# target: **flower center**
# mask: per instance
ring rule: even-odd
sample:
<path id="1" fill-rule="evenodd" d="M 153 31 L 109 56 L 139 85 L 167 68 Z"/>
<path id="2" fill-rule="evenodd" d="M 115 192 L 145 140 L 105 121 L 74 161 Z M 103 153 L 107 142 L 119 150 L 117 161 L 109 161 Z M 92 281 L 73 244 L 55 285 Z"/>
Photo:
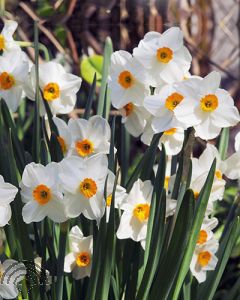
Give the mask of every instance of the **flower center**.
<path id="1" fill-rule="evenodd" d="M 94 146 L 92 142 L 87 139 L 83 139 L 85 140 L 77 141 L 75 143 L 75 148 L 77 152 L 80 156 L 84 157 L 94 152 Z"/>
<path id="2" fill-rule="evenodd" d="M 33 193 L 33 197 L 40 205 L 44 205 L 48 203 L 51 199 L 51 191 L 46 185 L 40 184 L 42 185 L 39 185 L 33 190 L 32 195 Z"/>
<path id="3" fill-rule="evenodd" d="M 203 267 L 207 265 L 208 265 L 209 262 L 211 258 L 211 253 L 207 251 L 202 251 L 204 252 L 200 252 L 198 255 L 198 257 L 197 261 L 201 267 Z"/>
<path id="4" fill-rule="evenodd" d="M 128 116 L 132 113 L 134 108 L 134 104 L 130 102 L 131 103 L 126 104 L 123 108 L 125 111 L 125 115 Z"/>
<path id="5" fill-rule="evenodd" d="M 164 47 L 157 49 L 157 52 L 156 56 L 158 61 L 162 63 L 166 63 L 165 64 L 172 60 L 173 56 L 173 52 L 170 48 Z"/>
<path id="6" fill-rule="evenodd" d="M 173 135 L 176 131 L 178 129 L 174 128 L 171 128 L 171 129 L 164 131 L 164 133 L 162 134 L 167 135 Z"/>
<path id="7" fill-rule="evenodd" d="M 200 102 L 200 106 L 203 111 L 210 112 L 214 111 L 218 106 L 218 100 L 217 96 L 213 95 L 214 94 L 211 94 L 207 95 L 205 97 L 201 98 Z"/>
<path id="8" fill-rule="evenodd" d="M 97 191 L 97 186 L 95 181 L 90 178 L 85 178 L 80 184 L 79 189 L 80 193 L 85 197 L 89 199 L 95 195 Z"/>
<path id="9" fill-rule="evenodd" d="M 133 75 L 128 71 L 126 70 L 120 73 L 118 78 L 118 82 L 123 88 L 127 89 L 134 85 L 134 79 Z"/>
<path id="10" fill-rule="evenodd" d="M 91 260 L 90 256 L 88 252 L 80 252 L 77 257 L 76 260 L 76 264 L 80 267 L 85 267 L 89 265 L 91 261 Z"/>
<path id="11" fill-rule="evenodd" d="M 106 202 L 106 204 L 109 208 L 111 206 L 112 198 L 112 194 L 111 194 L 107 197 Z"/>
<path id="12" fill-rule="evenodd" d="M 136 205 L 133 211 L 133 215 L 141 222 L 142 222 L 147 220 L 149 216 L 150 208 L 149 204 L 140 204 Z"/>
<path id="13" fill-rule="evenodd" d="M 199 197 L 199 192 L 197 191 L 193 191 L 195 201 L 196 199 L 197 201 L 198 195 Z"/>
<path id="14" fill-rule="evenodd" d="M 174 92 L 176 93 L 173 93 L 169 96 L 167 98 L 165 102 L 165 107 L 172 111 L 176 108 L 176 107 L 184 98 L 181 94 Z"/>
<path id="15" fill-rule="evenodd" d="M 10 74 L 6 72 L 2 72 L 0 75 L 0 89 L 7 90 L 12 88 L 15 84 L 15 78 Z"/>
<path id="16" fill-rule="evenodd" d="M 204 230 L 200 230 L 197 242 L 197 244 L 202 244 L 206 243 L 208 235 L 206 231 Z"/>
<path id="17" fill-rule="evenodd" d="M 222 172 L 220 170 L 216 170 L 215 173 L 215 177 L 216 175 L 217 179 L 221 180 L 222 178 Z"/>
<path id="18" fill-rule="evenodd" d="M 168 190 L 169 184 L 170 176 L 166 176 L 164 182 L 164 187 L 167 191 Z"/>
<path id="19" fill-rule="evenodd" d="M 57 139 L 59 144 L 60 144 L 63 154 L 65 154 L 67 151 L 67 146 L 64 139 L 60 136 L 58 136 Z"/>
<path id="20" fill-rule="evenodd" d="M 0 34 L 0 51 L 6 50 L 5 49 L 5 40 L 4 36 Z"/>
<path id="21" fill-rule="evenodd" d="M 58 98 L 59 98 L 60 94 L 60 89 L 58 84 L 53 82 L 48 83 L 45 87 L 44 86 L 43 93 L 44 99 L 48 101 L 52 101 Z"/>

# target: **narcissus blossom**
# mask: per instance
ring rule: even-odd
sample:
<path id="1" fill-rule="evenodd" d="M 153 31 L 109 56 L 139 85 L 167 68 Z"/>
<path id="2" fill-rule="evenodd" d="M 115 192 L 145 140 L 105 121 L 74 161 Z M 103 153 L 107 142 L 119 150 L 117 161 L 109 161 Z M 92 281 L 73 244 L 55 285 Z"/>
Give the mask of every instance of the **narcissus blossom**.
<path id="1" fill-rule="evenodd" d="M 178 154 L 181 150 L 183 145 L 184 137 L 184 130 L 181 128 L 171 128 L 171 129 L 164 131 L 159 141 L 159 147 L 160 151 L 162 147 L 161 145 L 164 144 L 167 156 L 168 155 L 174 155 Z M 144 132 L 141 137 L 141 141 L 146 145 L 150 145 L 154 132 L 152 128 L 150 122 L 146 128 L 145 128 Z"/>
<path id="2" fill-rule="evenodd" d="M 19 46 L 13 38 L 13 35 L 18 25 L 17 22 L 16 22 L 12 20 L 7 20 L 4 22 L 4 26 L 1 32 L 0 37 L 0 53 L 2 53 L 4 54 L 12 50 L 20 50 L 20 48 Z"/>
<path id="3" fill-rule="evenodd" d="M 62 150 L 63 155 L 66 156 L 71 146 L 72 142 L 72 137 L 71 132 L 67 124 L 61 119 L 57 117 L 53 117 L 53 121 L 57 127 L 59 135 L 57 138 L 59 143 Z"/>
<path id="4" fill-rule="evenodd" d="M 147 69 L 151 75 L 152 79 L 151 85 L 157 87 L 162 80 L 169 83 L 182 80 L 190 68 L 191 60 L 191 56 L 188 50 L 183 44 L 183 34 L 181 30 L 176 27 L 172 27 L 166 31 L 162 34 L 155 32 L 148 32 L 140 42 L 137 48 L 133 49 L 133 55 L 139 62 L 143 67 Z"/>
<path id="5" fill-rule="evenodd" d="M 40 164 L 32 163 L 28 164 L 25 168 L 22 177 L 22 181 L 20 182 L 21 194 L 22 200 L 25 204 L 22 211 L 23 219 L 25 223 L 38 222 L 43 220 L 46 216 L 55 222 L 61 222 L 66 221 L 67 218 L 65 214 L 65 202 L 63 199 L 63 195 L 60 189 L 60 183 L 58 177 L 59 169 L 57 163 L 52 162 L 45 166 Z"/>
<path id="6" fill-rule="evenodd" d="M 112 199 L 113 187 L 114 189 L 115 175 L 109 170 L 108 169 L 107 185 L 106 192 L 107 196 L 106 201 L 106 219 L 108 223 L 109 218 L 110 210 Z M 122 204 L 125 202 L 127 196 L 126 189 L 121 186 L 118 184 L 117 183 L 115 192 L 114 197 L 115 208 L 120 209 Z"/>
<path id="7" fill-rule="evenodd" d="M 10 203 L 13 201 L 18 191 L 18 190 L 16 187 L 9 183 L 5 182 L 3 177 L 0 174 L 0 227 L 4 227 L 9 221 L 11 219 L 11 215 L 12 215 Z"/>
<path id="8" fill-rule="evenodd" d="M 93 241 L 93 236 L 84 237 L 81 231 L 78 226 L 74 226 L 71 230 L 69 234 L 70 253 L 65 256 L 64 271 L 68 273 L 72 272 L 73 278 L 77 280 L 81 279 L 87 276 L 90 277 L 91 270 L 92 266 Z"/>
<path id="9" fill-rule="evenodd" d="M 11 259 L 7 259 L 2 264 L 0 261 L 0 274 L 1 278 L 0 285 L 0 298 L 9 299 L 14 299 L 18 296 L 19 292 L 17 286 L 24 278 L 27 272 L 26 273 L 26 268 L 24 264 Z"/>
<path id="10" fill-rule="evenodd" d="M 155 133 L 159 133 L 176 127 L 184 127 L 184 121 L 180 122 L 176 119 L 175 110 L 180 103 L 185 101 L 188 102 L 188 98 L 186 100 L 182 93 L 178 93 L 173 85 L 169 84 L 164 86 L 160 89 L 153 95 L 145 97 L 144 102 L 144 106 L 153 116 L 152 123 L 152 127 Z"/>
<path id="11" fill-rule="evenodd" d="M 39 85 L 42 92 L 43 100 L 48 102 L 53 114 L 66 114 L 71 112 L 74 108 L 76 101 L 76 95 L 81 85 L 82 79 L 75 75 L 66 72 L 62 65 L 54 62 L 47 62 L 39 65 Z M 33 66 L 30 72 L 27 82 L 24 87 L 27 97 L 32 100 L 35 100 L 35 88 L 36 84 L 35 79 L 35 66 Z M 44 110 L 44 106 L 41 101 L 41 112 L 45 111 Z"/>
<path id="12" fill-rule="evenodd" d="M 197 242 L 197 247 L 202 245 L 208 242 L 212 239 L 214 239 L 214 236 L 212 230 L 217 226 L 218 222 L 219 221 L 215 218 L 204 217 L 203 223 L 200 230 Z"/>
<path id="13" fill-rule="evenodd" d="M 109 86 L 112 105 L 118 109 L 123 107 L 129 103 L 133 103 L 138 105 L 142 105 L 145 94 L 146 95 L 150 92 L 149 88 L 143 84 L 142 77 L 145 73 L 141 65 L 133 58 L 131 54 L 126 51 L 121 50 L 113 53 L 111 57 L 111 62 L 109 78 Z"/>
<path id="14" fill-rule="evenodd" d="M 79 156 L 84 158 L 91 156 L 95 154 L 100 153 L 108 154 L 110 146 L 110 135 L 111 137 L 110 127 L 108 123 L 105 119 L 100 116 L 93 116 L 88 119 L 90 120 L 80 119 L 70 119 L 68 123 L 68 127 L 72 137 L 72 143 L 70 149 L 70 154 Z"/>
<path id="15" fill-rule="evenodd" d="M 151 116 L 143 106 L 139 106 L 131 102 L 119 109 L 119 111 L 122 116 L 122 122 L 129 133 L 135 137 L 137 137 L 142 133 L 143 133 L 145 127 L 147 123 L 147 119 Z"/>
<path id="16" fill-rule="evenodd" d="M 0 57 L 0 98 L 3 98 L 10 109 L 14 112 L 16 111 L 19 105 L 22 98 L 23 90 L 23 83 L 27 80 L 28 70 L 28 63 L 24 55 L 21 50 L 11 50 L 4 55 Z"/>
<path id="17" fill-rule="evenodd" d="M 233 99 L 227 91 L 219 88 L 221 78 L 219 73 L 214 71 L 202 79 L 193 78 L 185 81 L 178 85 L 176 83 L 176 88 L 179 93 L 189 94 L 188 101 L 182 101 L 175 110 L 175 116 L 179 121 L 184 123 L 189 127 L 193 126 L 196 132 L 196 136 L 206 140 L 212 139 L 218 136 L 222 128 L 233 126 L 237 124 L 240 120 L 239 113 L 237 109 L 234 105 Z"/>
<path id="18" fill-rule="evenodd" d="M 210 271 L 215 269 L 218 261 L 217 257 L 215 255 L 218 249 L 219 244 L 218 243 L 215 239 L 212 239 L 202 245 L 196 246 L 190 266 L 190 269 L 192 274 L 197 280 L 200 284 L 206 280 L 206 275 L 207 271 Z"/>
<path id="19" fill-rule="evenodd" d="M 64 199 L 67 217 L 74 218 L 82 213 L 86 218 L 99 221 L 104 213 L 106 205 L 104 198 L 104 190 L 105 182 L 108 171 L 108 163 L 106 155 L 98 154 L 85 159 L 75 156 L 65 158 L 61 163 L 61 169 L 59 175 L 64 193 Z"/>

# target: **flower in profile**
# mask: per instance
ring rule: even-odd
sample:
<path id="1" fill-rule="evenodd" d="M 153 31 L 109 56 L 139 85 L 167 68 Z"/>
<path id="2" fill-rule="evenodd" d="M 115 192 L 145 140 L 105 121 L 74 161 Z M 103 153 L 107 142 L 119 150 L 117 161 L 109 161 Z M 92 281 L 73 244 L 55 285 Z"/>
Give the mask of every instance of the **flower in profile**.
<path id="1" fill-rule="evenodd" d="M 144 76 L 145 72 L 143 70 L 142 66 L 133 58 L 131 54 L 126 51 L 121 50 L 113 53 L 111 57 L 111 61 L 110 72 L 108 81 L 109 83 L 110 95 L 112 104 L 115 108 L 119 109 L 130 103 L 138 105 L 142 105 L 144 96 L 148 94 L 149 90 L 147 86 L 145 86 L 140 76 Z"/>
<path id="2" fill-rule="evenodd" d="M 67 217 L 74 218 L 78 216 L 82 213 L 87 219 L 99 221 L 104 213 L 106 205 L 104 198 L 104 190 L 105 182 L 108 171 L 108 163 L 106 155 L 98 154 L 85 159 L 75 156 L 67 157 L 60 162 L 61 167 L 59 175 L 64 193 L 64 198 Z"/>
<path id="3" fill-rule="evenodd" d="M 40 165 L 42 164 L 31 163 L 26 166 L 24 170 L 20 184 L 22 201 L 25 203 L 22 212 L 24 222 L 28 224 L 32 222 L 38 222 L 43 220 L 46 216 L 55 222 L 63 222 L 67 220 L 65 213 L 65 203 L 63 200 L 63 195 L 60 189 L 60 184 L 58 176 L 59 170 L 58 164 L 54 162 L 50 162 L 47 166 Z"/>
<path id="4" fill-rule="evenodd" d="M 206 276 L 207 272 L 215 269 L 218 261 L 217 257 L 215 255 L 218 249 L 219 243 L 213 238 L 208 241 L 208 242 L 201 244 L 197 245 L 194 252 L 190 266 L 190 269 L 192 274 L 197 280 L 200 284 L 206 280 Z"/>
<path id="5" fill-rule="evenodd" d="M 124 211 L 121 217 L 120 223 L 119 227 L 117 231 L 117 238 L 122 239 L 130 238 L 135 241 L 140 241 L 146 238 L 147 231 L 147 227 L 150 211 L 151 200 L 153 189 L 153 187 L 150 180 L 142 182 L 139 178 L 134 184 L 124 203 L 120 208 Z"/>
<path id="6" fill-rule="evenodd" d="M 159 82 L 166 81 L 164 82 L 170 83 L 182 80 L 190 68 L 191 62 L 191 56 L 188 50 L 183 44 L 183 34 L 181 30 L 176 27 L 172 27 L 166 31 L 162 34 L 155 32 L 148 32 L 140 42 L 138 46 L 133 51 L 133 56 L 148 70 L 151 75 L 152 79 L 151 85 L 155 87 L 159 85 Z"/>
<path id="7" fill-rule="evenodd" d="M 81 231 L 78 226 L 73 226 L 69 234 L 70 253 L 65 256 L 64 271 L 68 273 L 72 272 L 73 278 L 77 280 L 81 279 L 87 276 L 90 277 L 92 265 L 93 242 L 93 236 L 84 237 Z"/>
<path id="8" fill-rule="evenodd" d="M 9 108 L 14 112 L 16 111 L 19 105 L 22 98 L 23 90 L 23 83 L 27 80 L 28 70 L 28 62 L 25 57 L 25 56 L 21 50 L 11 50 L 4 55 L 0 57 L 0 97 L 4 99 Z"/>
<path id="9" fill-rule="evenodd" d="M 3 177 L 0 174 L 0 227 L 4 227 L 8 223 L 11 218 L 12 213 L 10 203 L 15 200 L 14 199 L 18 191 L 18 190 L 16 187 L 9 183 L 5 182 Z"/>
<path id="10" fill-rule="evenodd" d="M 224 128 L 236 125 L 240 120 L 239 113 L 237 109 L 234 105 L 233 99 L 227 91 L 219 88 L 221 78 L 219 73 L 214 71 L 202 79 L 195 78 L 189 79 L 176 86 L 177 91 L 180 93 L 190 94 L 188 101 L 182 101 L 175 110 L 175 117 L 181 122 L 185 123 L 187 127 L 195 126 L 196 136 L 206 140 L 212 139 L 218 136 L 222 128 Z"/>
<path id="11" fill-rule="evenodd" d="M 18 44 L 14 41 L 13 36 L 14 32 L 15 32 L 18 25 L 17 22 L 16 22 L 12 20 L 7 20 L 4 22 L 4 26 L 1 32 L 0 37 L 0 54 L 4 54 L 12 50 L 20 50 L 20 48 Z"/>
<path id="12" fill-rule="evenodd" d="M 152 123 L 152 127 L 155 133 L 159 133 L 168 130 L 172 128 L 181 127 L 185 127 L 184 122 L 179 122 L 175 115 L 175 110 L 181 102 L 188 102 L 188 98 L 187 100 L 182 93 L 177 92 L 174 85 L 170 84 L 164 86 L 160 89 L 157 89 L 155 94 L 145 97 L 144 102 L 144 106 L 153 116 Z"/>
<path id="13" fill-rule="evenodd" d="M 24 278 L 27 272 L 26 273 L 26 268 L 24 264 L 11 259 L 7 259 L 2 264 L 0 261 L 0 296 L 4 298 L 5 299 L 14 299 L 18 296 L 19 292 L 17 286 Z"/>
<path id="14" fill-rule="evenodd" d="M 122 123 L 124 124 L 126 129 L 129 133 L 135 137 L 137 137 L 141 134 L 142 134 L 147 123 L 147 121 L 150 116 L 150 115 L 147 111 L 143 106 L 139 106 L 131 102 L 119 109 L 120 114 L 122 115 Z"/>
<path id="15" fill-rule="evenodd" d="M 68 123 L 68 127 L 72 137 L 72 143 L 70 149 L 70 154 L 79 156 L 83 158 L 91 156 L 95 154 L 100 153 L 108 154 L 110 146 L 110 135 L 111 137 L 110 127 L 108 123 L 105 119 L 100 116 L 93 116 L 88 119 L 90 120 L 80 119 L 70 119 Z"/>
<path id="16" fill-rule="evenodd" d="M 70 148 L 72 141 L 71 131 L 70 130 L 67 124 L 61 119 L 57 117 L 53 117 L 53 121 L 57 127 L 59 135 L 57 138 L 58 141 L 62 150 L 63 155 L 66 156 Z"/>
<path id="17" fill-rule="evenodd" d="M 212 230 L 217 226 L 218 222 L 219 221 L 215 218 L 204 217 L 203 223 L 200 230 L 197 242 L 197 246 L 201 246 L 206 243 L 215 238 L 214 237 Z"/>
<path id="18" fill-rule="evenodd" d="M 39 85 L 42 92 L 43 100 L 48 102 L 49 105 L 53 114 L 66 114 L 71 112 L 74 108 L 76 101 L 76 95 L 81 85 L 82 79 L 75 75 L 66 72 L 62 65 L 54 62 L 47 62 L 39 65 Z M 35 80 L 35 66 L 33 66 L 28 77 L 27 82 L 24 87 L 27 97 L 32 100 L 35 100 L 35 88 L 36 84 Z M 41 112 L 44 112 L 44 106 L 41 102 Z"/>
<path id="19" fill-rule="evenodd" d="M 164 131 L 159 141 L 159 147 L 160 151 L 163 143 L 165 148 L 167 156 L 168 155 L 174 155 L 178 154 L 181 150 L 183 145 L 184 137 L 184 130 L 181 128 L 171 128 L 168 130 Z M 144 132 L 141 137 L 141 141 L 146 145 L 150 145 L 154 132 L 151 126 L 150 122 L 146 128 L 145 128 Z"/>
<path id="20" fill-rule="evenodd" d="M 112 196 L 114 185 L 115 180 L 115 176 L 112 171 L 108 170 L 107 184 L 106 189 L 106 197 L 107 195 L 106 202 L 106 219 L 108 223 L 110 213 L 110 209 L 112 201 Z M 124 203 L 127 196 L 126 189 L 121 186 L 118 184 L 117 183 L 114 196 L 114 200 L 115 206 L 116 209 L 120 209 L 122 204 Z"/>

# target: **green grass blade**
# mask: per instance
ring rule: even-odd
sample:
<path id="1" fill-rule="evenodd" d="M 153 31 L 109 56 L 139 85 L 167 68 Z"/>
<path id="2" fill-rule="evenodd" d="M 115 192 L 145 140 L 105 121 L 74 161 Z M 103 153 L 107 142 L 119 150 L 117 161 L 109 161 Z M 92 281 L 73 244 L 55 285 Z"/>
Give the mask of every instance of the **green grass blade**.
<path id="1" fill-rule="evenodd" d="M 220 136 L 218 147 L 219 153 L 222 160 L 225 160 L 227 155 L 228 146 L 229 142 L 229 128 L 223 128 Z"/>
<path id="2" fill-rule="evenodd" d="M 85 109 L 83 116 L 84 119 L 88 120 L 90 116 L 91 112 L 92 105 L 94 97 L 96 86 L 96 79 L 97 81 L 96 72 L 94 75 L 94 78 L 91 86 L 90 89 L 88 96 L 88 97 Z"/>

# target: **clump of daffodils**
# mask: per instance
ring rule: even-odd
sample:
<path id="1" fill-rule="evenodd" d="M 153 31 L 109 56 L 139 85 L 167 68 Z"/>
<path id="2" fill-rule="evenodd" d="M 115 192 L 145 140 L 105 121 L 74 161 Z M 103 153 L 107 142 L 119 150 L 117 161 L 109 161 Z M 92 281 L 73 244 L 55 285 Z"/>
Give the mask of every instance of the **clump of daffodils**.
<path id="1" fill-rule="evenodd" d="M 148 32 L 131 53 L 120 50 L 105 58 L 110 60 L 107 91 L 104 100 L 104 112 L 97 115 L 86 113 L 81 117 L 73 118 L 65 116 L 74 110 L 82 80 L 79 76 L 68 73 L 61 64 L 51 60 L 41 63 L 38 70 L 12 37 L 17 27 L 16 22 L 6 21 L 0 36 L 0 93 L 1 101 L 0 140 L 1 146 L 9 149 L 9 163 L 0 158 L 0 224 L 6 235 L 5 261 L 0 264 L 0 296 L 9 299 L 16 297 L 20 291 L 25 300 L 30 284 L 26 281 L 21 291 L 17 289 L 18 283 L 29 272 L 22 263 L 18 263 L 11 259 L 40 260 L 41 269 L 37 274 L 56 277 L 48 288 L 42 287 L 32 293 L 44 295 L 57 295 L 58 299 L 76 299 L 81 292 L 84 299 L 107 299 L 110 294 L 120 299 L 164 299 L 168 296 L 177 299 L 182 287 L 186 287 L 186 276 L 189 271 L 188 283 L 197 286 L 202 299 L 210 299 L 201 288 L 205 282 L 209 292 L 216 290 L 216 285 L 212 285 L 212 276 L 220 279 L 220 271 L 226 266 L 222 265 L 224 249 L 228 249 L 228 258 L 235 241 L 232 237 L 238 232 L 234 205 L 230 217 L 219 226 L 215 213 L 219 200 L 223 200 L 226 187 L 240 179 L 240 151 L 239 132 L 236 136 L 235 151 L 231 156 L 227 154 L 227 130 L 240 122 L 239 113 L 230 94 L 220 87 L 221 75 L 215 70 L 203 78 L 190 73 L 192 56 L 184 45 L 183 34 L 179 28 L 173 27 L 161 34 L 157 32 Z M 39 114 L 34 117 L 32 154 L 24 146 L 21 127 L 18 131 L 10 116 L 12 112 L 19 112 L 28 100 L 34 101 L 33 109 Z M 136 166 L 129 167 L 132 158 L 128 153 L 134 153 L 131 136 L 140 140 L 147 149 Z M 7 268 L 11 264 L 22 271 L 18 277 L 6 283 L 6 276 L 10 276 Z M 193 146 L 199 139 L 206 147 L 198 157 L 193 156 Z M 113 118 L 108 115 L 109 96 L 113 108 L 119 111 L 118 116 Z M 87 105 L 93 103 L 91 98 Z"/>

